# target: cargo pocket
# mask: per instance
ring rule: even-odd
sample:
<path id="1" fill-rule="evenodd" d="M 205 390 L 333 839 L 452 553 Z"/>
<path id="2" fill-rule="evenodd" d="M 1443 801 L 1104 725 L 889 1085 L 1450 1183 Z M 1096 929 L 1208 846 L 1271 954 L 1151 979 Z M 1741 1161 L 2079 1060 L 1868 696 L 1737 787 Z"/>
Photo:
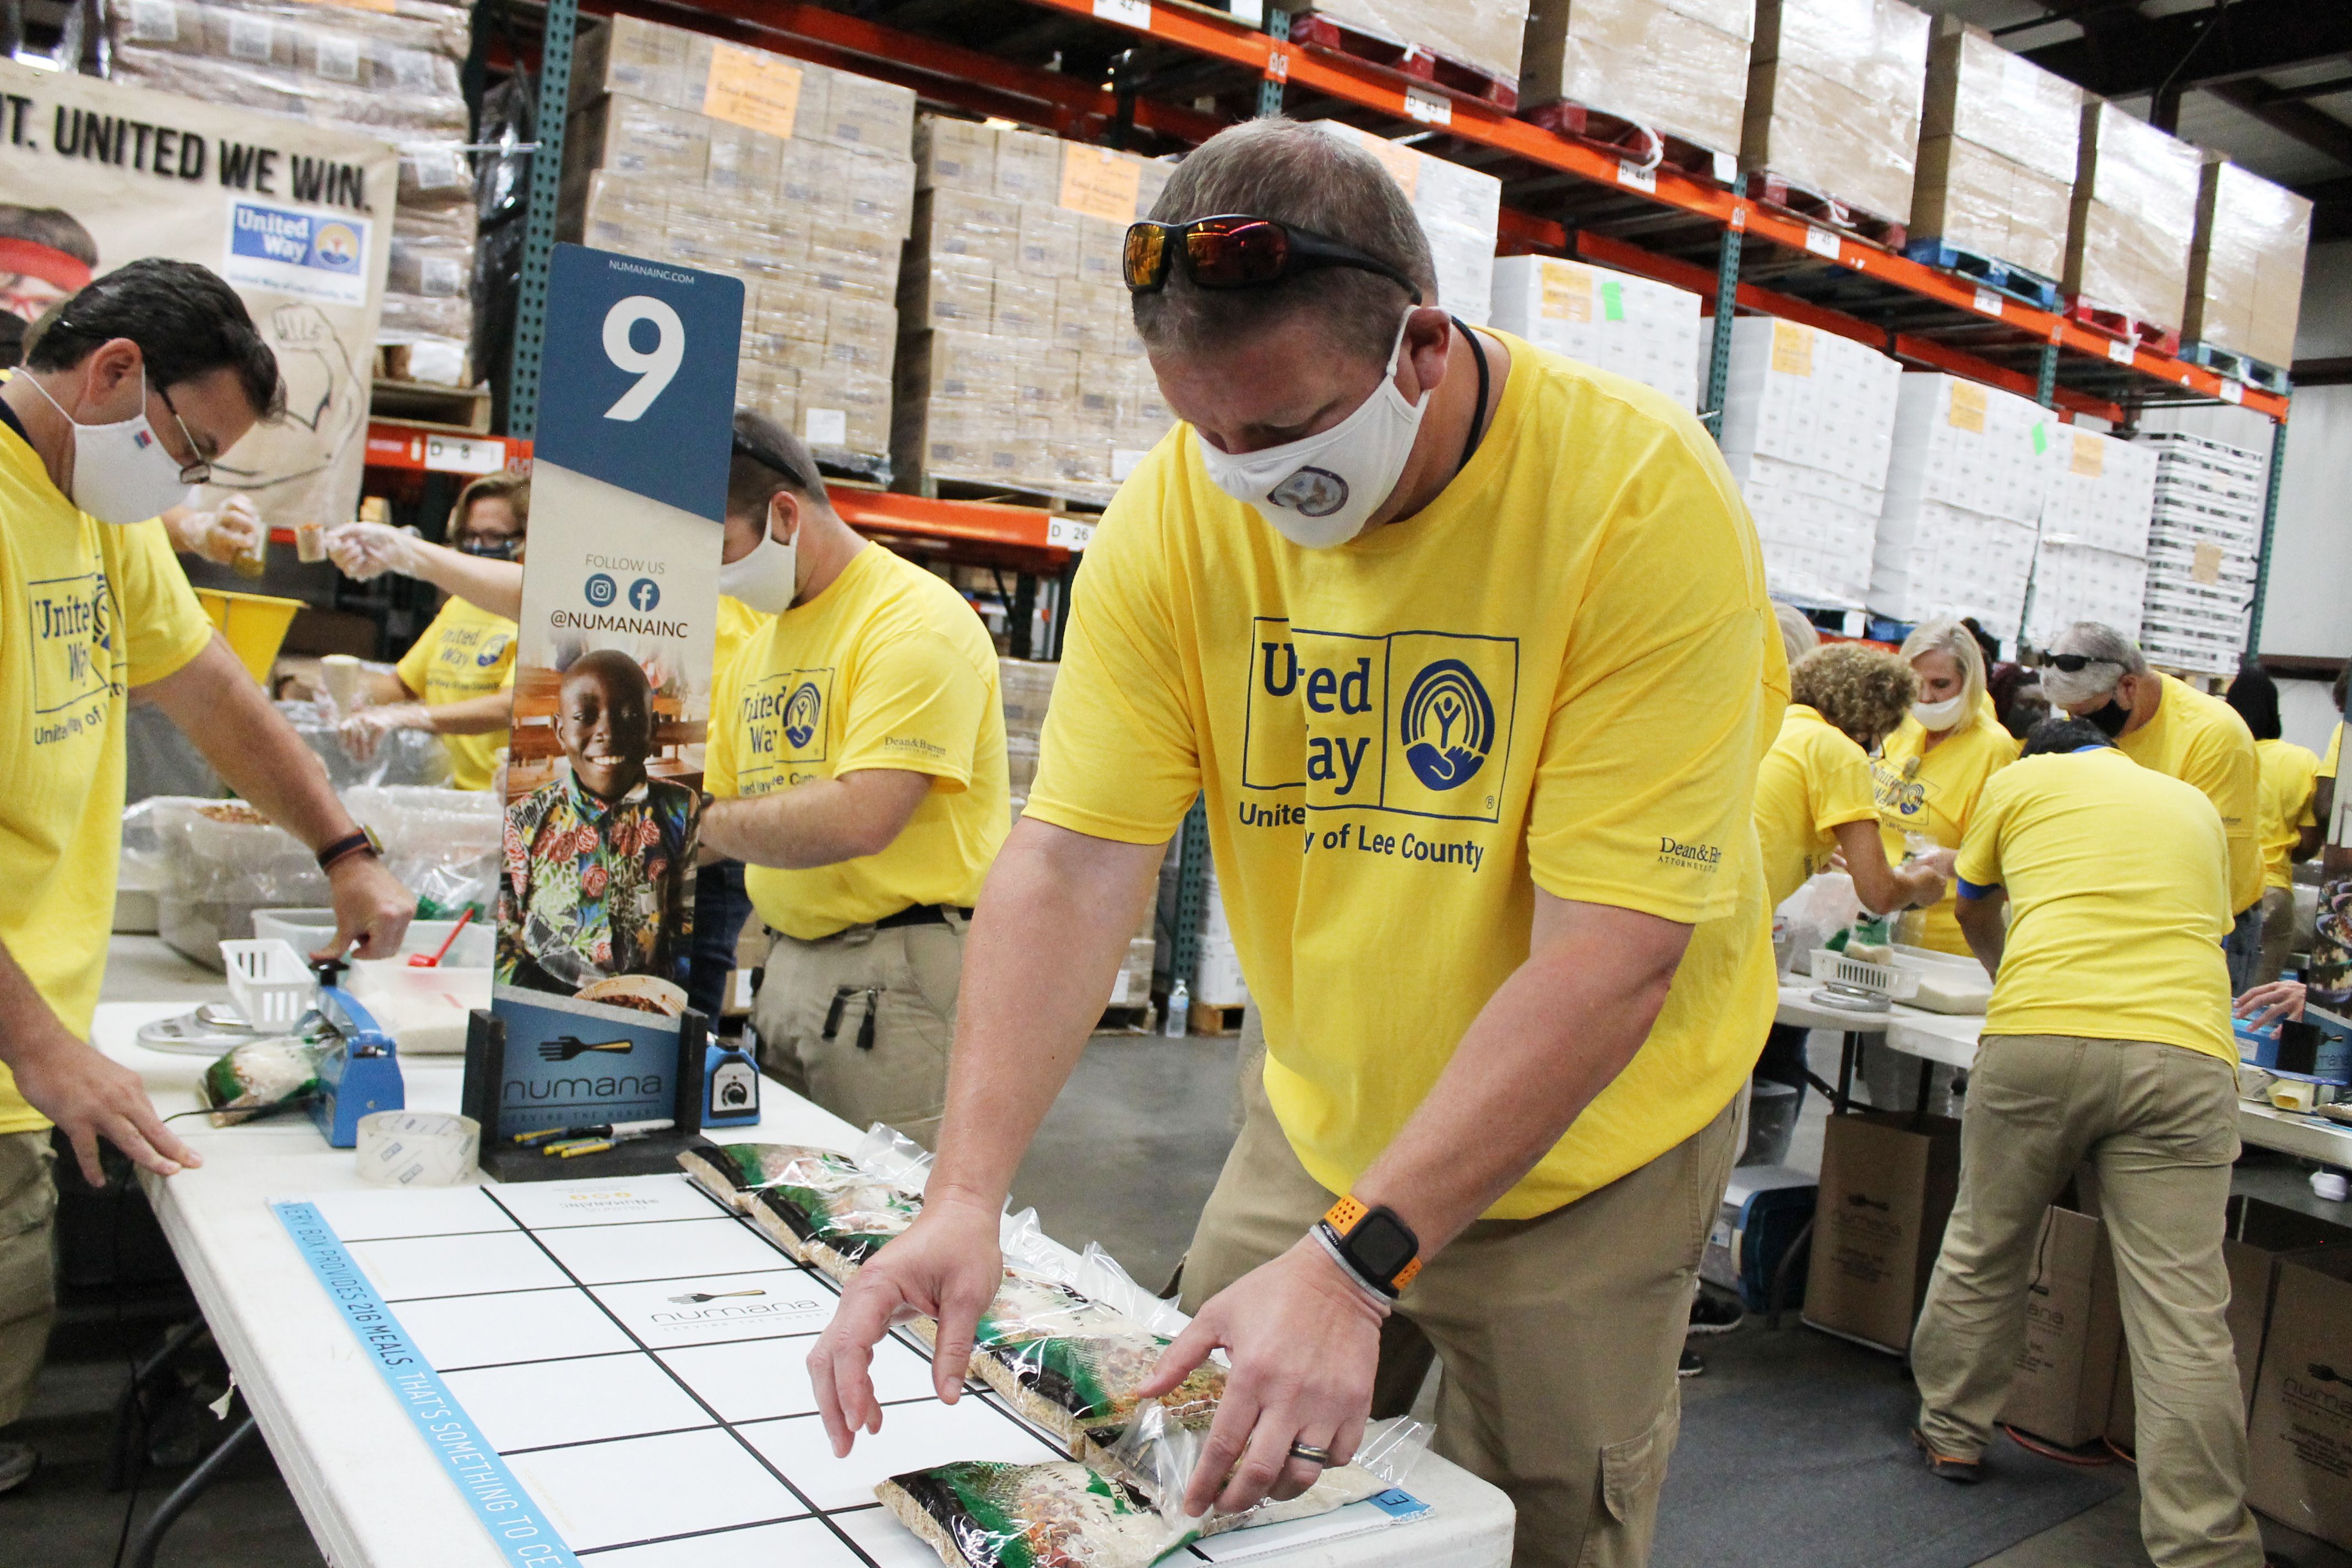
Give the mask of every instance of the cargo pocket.
<path id="1" fill-rule="evenodd" d="M 1578 1568 L 1639 1568 L 1649 1561 L 1660 1492 L 1679 1430 L 1680 1399 L 1678 1388 L 1647 1428 L 1638 1436 L 1604 1447 L 1600 1453 L 1600 1506 L 1588 1521 Z"/>

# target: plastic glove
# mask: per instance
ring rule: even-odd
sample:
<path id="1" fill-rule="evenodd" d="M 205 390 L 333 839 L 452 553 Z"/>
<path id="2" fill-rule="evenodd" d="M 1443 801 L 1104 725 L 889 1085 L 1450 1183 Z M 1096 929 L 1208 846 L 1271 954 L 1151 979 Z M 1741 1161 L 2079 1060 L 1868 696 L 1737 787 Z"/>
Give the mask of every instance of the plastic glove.
<path id="1" fill-rule="evenodd" d="M 215 564 L 226 564 L 252 551 L 264 531 L 256 507 L 248 496 L 235 494 L 216 511 L 191 511 L 181 521 L 175 543 Z"/>
<path id="2" fill-rule="evenodd" d="M 342 574 L 358 581 L 367 581 L 388 572 L 405 576 L 417 575 L 417 535 L 380 522 L 352 521 L 330 531 L 326 542 L 330 556 Z"/>
<path id="3" fill-rule="evenodd" d="M 364 763 L 373 760 L 385 735 L 395 730 L 429 730 L 433 727 L 430 710 L 423 703 L 408 702 L 389 704 L 363 709 L 342 721 L 337 727 L 338 737 L 347 753 L 356 762 Z"/>

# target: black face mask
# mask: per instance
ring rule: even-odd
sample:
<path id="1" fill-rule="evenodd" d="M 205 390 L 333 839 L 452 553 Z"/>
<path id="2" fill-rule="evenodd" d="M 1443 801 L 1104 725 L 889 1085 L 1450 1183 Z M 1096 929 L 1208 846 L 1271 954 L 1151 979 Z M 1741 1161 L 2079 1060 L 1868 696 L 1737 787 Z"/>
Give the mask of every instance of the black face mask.
<path id="1" fill-rule="evenodd" d="M 2118 738 L 2132 717 L 2132 710 L 2120 704 L 2112 696 L 2101 707 L 2081 716 L 2111 739 Z"/>
<path id="2" fill-rule="evenodd" d="M 455 546 L 459 552 L 480 558 L 511 562 L 520 555 L 523 540 L 519 536 L 492 540 L 472 535 Z"/>

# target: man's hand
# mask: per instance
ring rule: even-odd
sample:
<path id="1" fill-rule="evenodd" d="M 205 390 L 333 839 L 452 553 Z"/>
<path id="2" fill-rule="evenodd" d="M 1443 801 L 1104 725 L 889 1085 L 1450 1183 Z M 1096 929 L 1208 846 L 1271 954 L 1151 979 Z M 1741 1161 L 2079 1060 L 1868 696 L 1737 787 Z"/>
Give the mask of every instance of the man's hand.
<path id="1" fill-rule="evenodd" d="M 165 1176 L 202 1163 L 201 1157 L 174 1136 L 156 1113 L 139 1076 L 57 1026 L 36 1043 L 19 1043 L 11 1055 L 16 1085 L 27 1102 L 64 1131 L 91 1186 L 103 1186 L 105 1178 L 99 1156 L 98 1139 L 102 1135 L 143 1168 Z"/>
<path id="2" fill-rule="evenodd" d="M 260 539 L 263 530 L 256 507 L 247 495 L 235 494 L 217 511 L 194 511 L 178 508 L 166 514 L 167 530 L 176 549 L 217 564 L 227 564 L 251 551 Z"/>
<path id="3" fill-rule="evenodd" d="M 341 721 L 337 727 L 337 737 L 350 757 L 362 763 L 372 761 L 386 735 L 396 730 L 432 730 L 433 722 L 432 711 L 425 704 L 415 702 L 399 702 L 362 709 Z"/>
<path id="4" fill-rule="evenodd" d="M 914 1225 L 860 1268 L 845 1290 L 833 1318 L 806 1359 L 822 1417 L 835 1458 L 847 1457 L 858 1431 L 879 1432 L 883 1415 L 869 1376 L 872 1351 L 892 1324 L 919 1316 L 930 1316 L 940 1325 L 933 1357 L 935 1392 L 944 1403 L 954 1404 L 961 1392 L 973 1347 L 978 1315 L 994 1298 L 1003 1280 L 998 1208 L 950 1192 L 927 1192 L 924 1210 Z"/>
<path id="5" fill-rule="evenodd" d="M 386 524 L 354 521 L 330 531 L 325 541 L 331 561 L 343 574 L 356 581 L 367 581 L 388 572 L 405 576 L 417 575 L 417 552 L 413 548 L 416 536 Z"/>
<path id="6" fill-rule="evenodd" d="M 383 959 L 396 956 L 415 909 L 416 898 L 373 854 L 352 853 L 337 861 L 328 873 L 338 931 L 331 948 L 310 954 L 315 959 L 341 958 L 348 952 L 359 959 Z M 350 952 L 354 942 L 361 943 L 356 952 Z"/>
<path id="7" fill-rule="evenodd" d="M 1232 1364 L 1224 1393 L 1182 1504 L 1187 1517 L 1198 1517 L 1213 1505 L 1223 1512 L 1239 1512 L 1266 1497 L 1286 1501 L 1310 1488 L 1323 1468 L 1290 1456 L 1294 1442 L 1328 1449 L 1335 1468 L 1353 1459 L 1367 1424 L 1377 1366 L 1381 1325 L 1386 1315 L 1310 1236 L 1215 1295 L 1171 1346 L 1138 1394 L 1147 1400 L 1173 1390 L 1216 1348 L 1225 1348 Z"/>
<path id="8" fill-rule="evenodd" d="M 2242 1018 L 2260 1013 L 2252 1026 L 2263 1029 L 2281 1018 L 2302 1019 L 2307 987 L 2300 981 L 2279 980 L 2252 987 L 2237 998 L 2233 1010 L 2235 1016 Z"/>

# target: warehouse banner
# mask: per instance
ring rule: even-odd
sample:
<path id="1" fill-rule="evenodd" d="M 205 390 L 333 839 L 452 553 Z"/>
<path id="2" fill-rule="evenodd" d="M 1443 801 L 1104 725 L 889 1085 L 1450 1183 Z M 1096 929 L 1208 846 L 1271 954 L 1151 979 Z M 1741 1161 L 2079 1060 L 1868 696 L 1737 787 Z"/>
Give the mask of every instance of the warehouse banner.
<path id="1" fill-rule="evenodd" d="M 78 76 L 36 71 L 0 59 L 0 309 L 28 323 L 87 282 L 136 258 L 164 257 L 204 264 L 236 287 L 276 353 L 287 385 L 287 416 L 275 426 L 258 426 L 215 464 L 208 501 L 246 491 L 270 524 L 337 523 L 354 515 L 362 481 L 371 364 L 388 261 L 398 170 L 394 149 L 368 138 L 226 106 Z"/>
<path id="2" fill-rule="evenodd" d="M 552 258 L 534 464 L 530 548 L 526 563 L 505 805 L 494 1007 L 507 1026 L 509 1060 L 543 1059 L 564 1083 L 614 1081 L 598 1103 L 664 1099 L 659 1085 L 626 1089 L 633 1042 L 652 1027 L 675 1039 L 689 973 L 703 745 L 709 716 L 720 550 L 743 297 L 741 282 L 722 276 L 566 245 Z"/>

